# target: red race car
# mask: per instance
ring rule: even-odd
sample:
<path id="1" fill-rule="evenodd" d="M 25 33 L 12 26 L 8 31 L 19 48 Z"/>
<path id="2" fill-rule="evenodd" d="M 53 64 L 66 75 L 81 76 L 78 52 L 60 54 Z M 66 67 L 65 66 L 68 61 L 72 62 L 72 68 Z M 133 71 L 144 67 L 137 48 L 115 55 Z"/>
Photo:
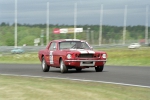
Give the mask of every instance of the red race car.
<path id="1" fill-rule="evenodd" d="M 54 40 L 49 43 L 46 47 L 45 49 L 39 51 L 38 54 L 39 59 L 40 59 L 43 72 L 48 72 L 51 66 L 52 67 L 60 68 L 61 73 L 65 73 L 69 70 L 67 69 L 71 69 L 73 68 L 77 70 L 75 71 L 80 71 L 85 68 L 94 67 L 96 72 L 102 72 L 105 64 L 106 62 L 107 56 L 106 52 L 102 51 L 93 51 L 92 47 L 85 41 L 76 39 L 64 39 L 60 40 Z"/>

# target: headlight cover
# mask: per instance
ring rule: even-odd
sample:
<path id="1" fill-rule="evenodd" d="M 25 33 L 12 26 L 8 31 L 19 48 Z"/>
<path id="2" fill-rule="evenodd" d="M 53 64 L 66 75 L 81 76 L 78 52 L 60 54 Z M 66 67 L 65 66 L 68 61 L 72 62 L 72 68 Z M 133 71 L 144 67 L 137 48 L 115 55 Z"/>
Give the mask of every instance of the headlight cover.
<path id="1" fill-rule="evenodd" d="M 72 55 L 71 54 L 67 54 L 67 59 L 71 59 L 72 57 Z"/>
<path id="2" fill-rule="evenodd" d="M 106 58 L 106 54 L 104 54 L 103 53 L 102 58 Z"/>

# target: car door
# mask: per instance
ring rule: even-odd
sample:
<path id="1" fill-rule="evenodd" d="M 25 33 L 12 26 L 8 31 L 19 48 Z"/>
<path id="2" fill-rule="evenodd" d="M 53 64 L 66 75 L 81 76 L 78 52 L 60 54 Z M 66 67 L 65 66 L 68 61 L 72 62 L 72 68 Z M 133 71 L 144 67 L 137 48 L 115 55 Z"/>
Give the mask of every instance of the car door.
<path id="1" fill-rule="evenodd" d="M 49 58 L 50 62 L 49 60 L 51 66 L 54 66 L 55 64 L 55 57 L 54 53 L 56 50 L 56 42 L 52 42 L 49 48 Z"/>

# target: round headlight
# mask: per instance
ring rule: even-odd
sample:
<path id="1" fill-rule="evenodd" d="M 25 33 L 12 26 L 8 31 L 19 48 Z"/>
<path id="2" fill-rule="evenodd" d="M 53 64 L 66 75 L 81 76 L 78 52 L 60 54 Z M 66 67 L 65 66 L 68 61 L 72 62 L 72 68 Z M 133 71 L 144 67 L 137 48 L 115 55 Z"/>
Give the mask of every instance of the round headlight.
<path id="1" fill-rule="evenodd" d="M 106 54 L 104 54 L 103 53 L 102 58 L 106 58 Z"/>
<path id="2" fill-rule="evenodd" d="M 72 55 L 71 57 L 71 54 L 67 54 L 67 59 L 71 59 Z"/>

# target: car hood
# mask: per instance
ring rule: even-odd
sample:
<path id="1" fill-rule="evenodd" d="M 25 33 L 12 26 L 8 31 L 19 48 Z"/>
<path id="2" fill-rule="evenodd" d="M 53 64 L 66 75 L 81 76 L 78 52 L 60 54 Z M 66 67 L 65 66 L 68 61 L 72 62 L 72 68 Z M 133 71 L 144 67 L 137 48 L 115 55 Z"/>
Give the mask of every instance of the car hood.
<path id="1" fill-rule="evenodd" d="M 95 54 L 95 51 L 91 50 L 81 49 L 68 49 L 63 51 L 70 52 L 74 52 L 82 54 Z"/>

